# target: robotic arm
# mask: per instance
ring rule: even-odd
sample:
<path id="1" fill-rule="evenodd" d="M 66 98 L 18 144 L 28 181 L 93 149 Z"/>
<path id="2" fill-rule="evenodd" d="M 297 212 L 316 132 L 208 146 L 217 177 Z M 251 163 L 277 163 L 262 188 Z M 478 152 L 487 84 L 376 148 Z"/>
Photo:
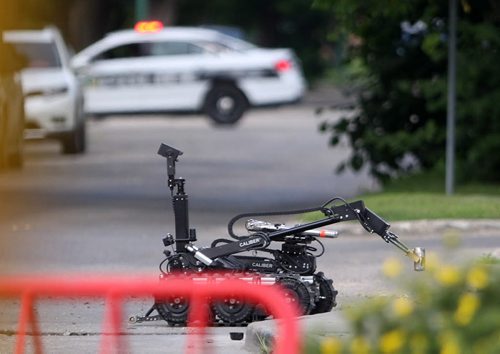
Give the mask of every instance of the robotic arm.
<path id="1" fill-rule="evenodd" d="M 336 213 L 346 211 L 344 220 L 351 220 L 353 219 L 352 215 L 354 214 L 363 227 L 369 232 L 379 235 L 386 243 L 390 243 L 392 244 L 404 252 L 407 256 L 413 260 L 414 264 L 414 269 L 417 271 L 423 271 L 425 268 L 425 249 L 418 247 L 411 249 L 398 239 L 397 235 L 389 231 L 390 225 L 384 220 L 372 211 L 364 206 L 363 200 L 352 203 L 343 205 L 343 206 L 331 208 L 332 212 Z M 338 217 L 342 218 L 342 214 Z"/>
<path id="2" fill-rule="evenodd" d="M 204 249 L 191 249 L 189 245 L 187 248 L 190 252 L 194 253 L 195 257 L 207 265 L 211 265 L 214 260 L 221 257 L 255 249 L 261 249 L 265 248 L 273 241 L 283 241 L 287 237 L 303 237 L 307 238 L 322 237 L 333 238 L 337 237 L 336 231 L 317 230 L 318 228 L 344 221 L 358 220 L 368 232 L 377 234 L 386 242 L 392 244 L 401 250 L 414 261 L 414 270 L 419 271 L 425 270 L 425 250 L 418 247 L 411 249 L 398 239 L 397 235 L 389 231 L 390 225 L 380 217 L 369 209 L 365 207 L 363 201 L 357 201 L 352 203 L 346 203 L 343 205 L 335 206 L 324 210 L 326 217 L 320 220 L 287 228 L 284 224 L 273 224 L 266 222 L 251 219 L 246 222 L 246 226 L 247 230 L 254 233 L 237 241 L 230 242 L 220 246 Z"/>
<path id="3" fill-rule="evenodd" d="M 415 271 L 423 271 L 425 268 L 425 249 L 418 247 L 411 249 L 398 239 L 397 235 L 389 231 L 390 226 L 387 222 L 365 206 L 362 200 L 350 203 L 344 202 L 345 204 L 329 208 L 324 210 L 326 218 L 315 222 L 318 227 L 343 221 L 358 220 L 365 230 L 370 233 L 374 233 L 378 235 L 387 243 L 391 243 L 402 251 L 413 260 Z"/>

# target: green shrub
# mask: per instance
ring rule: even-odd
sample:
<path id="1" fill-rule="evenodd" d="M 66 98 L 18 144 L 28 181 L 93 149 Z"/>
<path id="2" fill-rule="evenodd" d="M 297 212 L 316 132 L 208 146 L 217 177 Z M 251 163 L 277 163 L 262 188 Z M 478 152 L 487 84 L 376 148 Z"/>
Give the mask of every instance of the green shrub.
<path id="1" fill-rule="evenodd" d="M 354 35 L 358 44 L 350 51 L 350 57 L 362 62 L 364 68 L 369 72 L 364 75 L 370 78 L 358 94 L 358 108 L 350 115 L 338 120 L 336 116 L 321 115 L 320 130 L 330 135 L 331 145 L 347 142 L 353 151 L 338 167 L 338 172 L 348 168 L 358 171 L 366 166 L 372 174 L 384 183 L 389 179 L 416 171 L 443 168 L 445 159 L 447 99 L 448 2 L 420 0 L 410 1 L 315 0 L 316 6 L 335 16 L 336 24 L 335 31 Z M 457 56 L 456 159 L 457 181 L 499 182 L 500 165 L 500 107 L 498 103 L 500 98 L 498 54 L 500 50 L 500 32 L 498 2 L 487 0 L 459 1 L 459 19 L 457 27 Z M 414 29 L 409 31 L 404 29 L 404 24 Z"/>
<path id="2" fill-rule="evenodd" d="M 366 354 L 427 353 L 452 354 L 489 354 L 500 353 L 500 268 L 497 262 L 482 259 L 476 263 L 461 267 L 439 263 L 435 257 L 428 258 L 427 271 L 409 279 L 407 275 L 401 275 L 401 265 L 398 260 L 390 260 L 384 264 L 384 270 L 387 275 L 400 281 L 408 296 L 396 298 L 375 298 L 348 309 L 346 315 L 352 327 L 352 337 L 346 338 L 326 337 L 322 339 L 308 339 L 306 352 L 327 354 L 342 353 Z"/>

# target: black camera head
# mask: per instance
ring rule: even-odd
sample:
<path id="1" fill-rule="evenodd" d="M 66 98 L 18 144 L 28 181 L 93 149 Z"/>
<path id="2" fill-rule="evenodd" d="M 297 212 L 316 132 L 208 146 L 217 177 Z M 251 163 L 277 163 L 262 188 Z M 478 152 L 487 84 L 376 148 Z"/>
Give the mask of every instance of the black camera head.
<path id="1" fill-rule="evenodd" d="M 183 154 L 183 152 L 167 145 L 162 143 L 159 148 L 158 153 L 161 156 L 165 157 L 167 160 L 167 170 L 169 178 L 173 178 L 175 175 L 175 162 L 177 161 L 178 157 L 179 156 Z"/>

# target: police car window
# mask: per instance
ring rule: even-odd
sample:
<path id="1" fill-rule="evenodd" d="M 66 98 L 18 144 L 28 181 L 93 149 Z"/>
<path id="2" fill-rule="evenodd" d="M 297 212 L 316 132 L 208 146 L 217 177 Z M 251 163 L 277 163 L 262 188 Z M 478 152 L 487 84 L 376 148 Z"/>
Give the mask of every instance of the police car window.
<path id="1" fill-rule="evenodd" d="M 156 56 L 171 55 L 199 54 L 204 52 L 203 48 L 200 47 L 191 43 L 185 42 L 169 41 L 171 42 L 155 42 L 151 43 L 151 48 L 150 55 Z"/>
<path id="2" fill-rule="evenodd" d="M 138 57 L 146 56 L 150 55 L 150 43 L 130 43 L 115 47 L 103 52 L 97 57 L 94 59 L 116 59 Z"/>
<path id="3" fill-rule="evenodd" d="M 61 65 L 60 59 L 57 53 L 57 50 L 54 43 L 50 42 L 17 42 L 13 43 L 18 53 L 23 56 L 26 60 L 26 66 L 34 68 L 41 68 L 60 67 Z"/>
<path id="4" fill-rule="evenodd" d="M 213 53 L 230 52 L 243 52 L 255 48 L 252 44 L 243 41 L 230 38 L 226 37 L 220 37 L 218 41 L 201 41 L 196 43 L 207 51 Z"/>
<path id="5" fill-rule="evenodd" d="M 224 35 L 220 35 L 218 39 L 218 42 L 222 45 L 231 50 L 243 52 L 249 50 L 254 49 L 257 47 L 256 46 L 246 41 L 236 38 L 229 36 Z"/>

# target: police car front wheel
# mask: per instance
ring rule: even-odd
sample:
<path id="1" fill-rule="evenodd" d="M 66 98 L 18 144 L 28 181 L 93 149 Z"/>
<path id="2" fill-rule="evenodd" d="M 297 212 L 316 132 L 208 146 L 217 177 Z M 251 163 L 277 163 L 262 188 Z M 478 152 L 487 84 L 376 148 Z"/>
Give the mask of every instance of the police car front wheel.
<path id="1" fill-rule="evenodd" d="M 86 131 L 85 124 L 86 123 L 82 122 L 77 125 L 74 130 L 66 134 L 62 138 L 62 148 L 64 154 L 83 154 L 86 149 Z"/>
<path id="2" fill-rule="evenodd" d="M 214 86 L 208 93 L 205 100 L 204 111 L 216 124 L 234 124 L 242 117 L 248 106 L 247 100 L 244 94 L 237 88 L 233 85 L 227 84 L 220 84 Z"/>

